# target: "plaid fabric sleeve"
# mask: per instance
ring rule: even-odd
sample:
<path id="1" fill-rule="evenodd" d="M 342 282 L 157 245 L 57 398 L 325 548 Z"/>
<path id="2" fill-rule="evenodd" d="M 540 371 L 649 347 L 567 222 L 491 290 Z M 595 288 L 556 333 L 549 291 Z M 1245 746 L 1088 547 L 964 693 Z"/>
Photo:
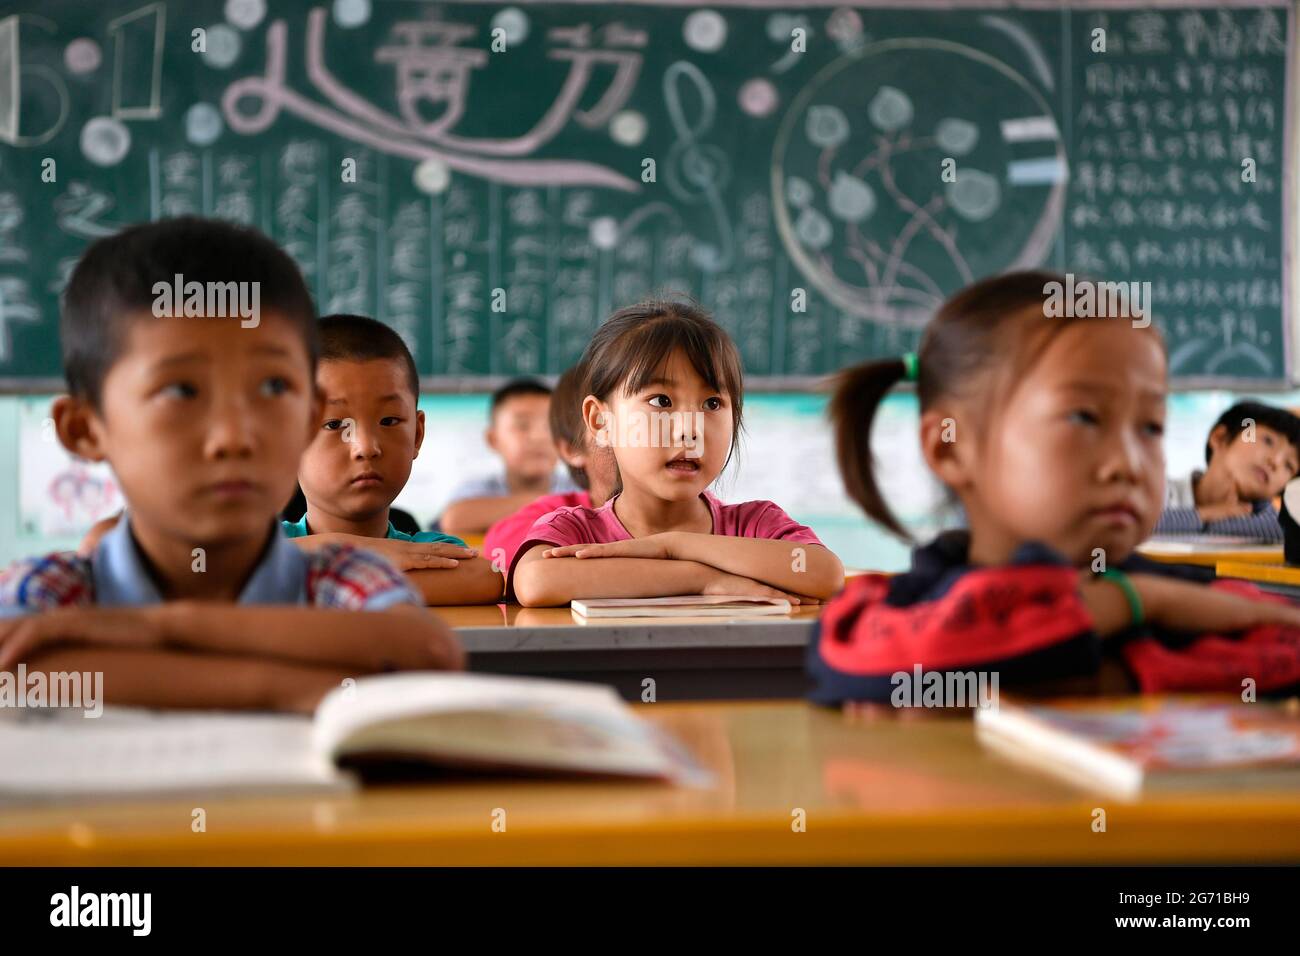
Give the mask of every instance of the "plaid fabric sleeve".
<path id="1" fill-rule="evenodd" d="M 90 561 L 69 552 L 58 552 L 41 557 L 21 560 L 0 572 L 0 617 L 14 617 L 59 607 L 93 604 L 93 583 Z"/>
<path id="2" fill-rule="evenodd" d="M 369 551 L 347 545 L 331 544 L 311 553 L 307 585 L 308 604 L 317 607 L 350 610 L 384 610 L 399 604 L 423 605 L 423 600 L 409 584 L 403 574 L 381 556 Z"/>

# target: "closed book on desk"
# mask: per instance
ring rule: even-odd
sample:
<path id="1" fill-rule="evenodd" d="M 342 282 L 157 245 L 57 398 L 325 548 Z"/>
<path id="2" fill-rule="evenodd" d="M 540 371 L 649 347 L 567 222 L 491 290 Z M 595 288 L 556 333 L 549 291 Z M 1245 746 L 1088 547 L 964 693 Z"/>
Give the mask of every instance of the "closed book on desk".
<path id="1" fill-rule="evenodd" d="M 976 733 L 981 743 L 1004 756 L 1086 788 L 1132 798 L 1142 793 L 1199 789 L 1232 789 L 1300 786 L 1300 716 L 1293 707 L 1267 703 L 1244 703 L 1235 698 L 1154 695 L 1145 697 L 1066 699 L 1043 703 L 1001 700 L 997 707 L 975 711 Z"/>
<path id="2" fill-rule="evenodd" d="M 130 796 L 224 791 L 337 790 L 356 786 L 356 771 L 411 773 L 435 768 L 537 775 L 585 775 L 646 778 L 691 782 L 702 780 L 702 772 L 677 742 L 633 713 L 608 686 L 567 681 L 421 672 L 364 677 L 327 695 L 312 718 L 288 715 L 200 714 L 105 708 L 101 719 L 85 719 L 80 711 L 10 710 L 0 720 L 0 800 Z"/>
<path id="3" fill-rule="evenodd" d="M 740 596 L 710 595 L 685 595 L 655 598 L 601 599 L 574 600 L 570 603 L 573 611 L 586 618 L 626 618 L 723 617 L 727 618 L 758 617 L 790 614 L 792 609 L 790 602 L 784 599 Z"/>
<path id="4" fill-rule="evenodd" d="M 1223 561 L 1259 563 L 1280 563 L 1283 559 L 1283 548 L 1281 544 L 1272 544 L 1248 537 L 1201 534 L 1194 535 L 1156 537 L 1143 542 L 1137 549 L 1140 554 L 1150 559 L 1167 563 L 1181 563 L 1214 566 Z"/>

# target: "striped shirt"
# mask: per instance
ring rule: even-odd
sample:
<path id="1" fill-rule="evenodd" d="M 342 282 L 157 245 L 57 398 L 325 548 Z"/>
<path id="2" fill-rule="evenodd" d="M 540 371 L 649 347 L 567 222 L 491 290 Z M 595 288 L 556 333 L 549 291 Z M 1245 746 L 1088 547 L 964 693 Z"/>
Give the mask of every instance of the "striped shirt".
<path id="1" fill-rule="evenodd" d="M 1166 503 L 1154 532 L 1161 535 L 1202 533 L 1253 537 L 1262 541 L 1277 542 L 1282 541 L 1282 532 L 1276 511 L 1269 500 L 1253 501 L 1251 514 L 1208 522 L 1203 521 L 1196 507 L 1195 487 L 1204 472 L 1194 470 L 1187 478 L 1168 478 L 1166 486 Z"/>

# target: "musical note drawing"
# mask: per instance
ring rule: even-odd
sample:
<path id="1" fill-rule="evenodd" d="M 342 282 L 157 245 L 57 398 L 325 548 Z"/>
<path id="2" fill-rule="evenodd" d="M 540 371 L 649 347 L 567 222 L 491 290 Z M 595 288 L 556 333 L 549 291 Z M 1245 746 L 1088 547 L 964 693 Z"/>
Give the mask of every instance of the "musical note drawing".
<path id="1" fill-rule="evenodd" d="M 268 28 L 266 66 L 262 76 L 245 77 L 226 87 L 221 106 L 232 131 L 251 136 L 267 129 L 284 109 L 319 127 L 387 153 L 420 161 L 440 160 L 453 170 L 510 185 L 587 185 L 637 192 L 640 184 L 607 166 L 576 159 L 496 158 L 525 157 L 549 141 L 569 122 L 590 82 L 594 65 L 612 62 L 618 65 L 613 89 L 579 119 L 589 121 L 613 113 L 630 94 L 641 54 L 627 50 L 552 50 L 551 58 L 569 61 L 569 72 L 558 96 L 532 130 L 518 137 L 477 139 L 458 136 L 451 131 L 463 114 L 471 71 L 485 64 L 483 52 L 454 46 L 478 31 L 470 25 L 437 22 L 397 23 L 393 32 L 401 42 L 380 48 L 375 59 L 396 66 L 397 97 L 402 118 L 389 114 L 339 82 L 327 68 L 324 55 L 326 11 L 318 7 L 309 12 L 305 48 L 308 75 L 314 87 L 334 108 L 313 101 L 286 86 L 287 24 L 279 19 Z M 645 33 L 626 31 L 611 34 L 606 27 L 606 41 L 645 46 Z M 442 106 L 442 115 L 429 120 L 420 110 L 422 102 Z M 246 99 L 258 105 L 251 114 L 240 107 Z"/>
<path id="2" fill-rule="evenodd" d="M 706 203 L 712 213 L 719 244 L 699 243 L 692 251 L 692 259 L 698 267 L 708 272 L 720 272 L 730 268 L 735 256 L 733 232 L 722 197 L 730 175 L 730 164 L 725 152 L 719 146 L 700 142 L 711 132 L 716 115 L 716 98 L 713 88 L 699 68 L 690 62 L 678 61 L 668 66 L 663 79 L 663 93 L 666 107 L 676 138 L 669 150 L 665 173 L 665 181 L 674 197 L 689 204 Z M 691 86 L 700 102 L 699 113 L 694 123 L 688 122 L 679 83 Z"/>
<path id="3" fill-rule="evenodd" d="M 27 147 L 40 145 L 47 142 L 60 132 L 67 120 L 71 108 L 68 89 L 63 79 L 56 71 L 42 64 L 22 62 L 20 43 L 21 24 L 28 23 L 52 34 L 58 32 L 55 24 L 43 17 L 30 14 L 14 14 L 0 20 L 0 140 L 15 146 Z M 58 101 L 58 114 L 40 133 L 24 134 L 20 131 L 20 119 L 24 111 L 24 77 L 38 78 L 52 89 Z M 28 102 L 38 101 L 36 97 L 27 97 Z"/>

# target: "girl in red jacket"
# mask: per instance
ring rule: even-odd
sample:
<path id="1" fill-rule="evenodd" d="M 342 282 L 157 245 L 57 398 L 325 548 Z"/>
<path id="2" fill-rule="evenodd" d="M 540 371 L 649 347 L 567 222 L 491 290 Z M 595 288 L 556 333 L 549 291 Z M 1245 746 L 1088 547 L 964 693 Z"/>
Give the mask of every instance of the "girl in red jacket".
<path id="1" fill-rule="evenodd" d="M 1164 495 L 1163 431 L 1168 369 L 1163 342 L 1148 318 L 1117 310 L 1100 317 L 1060 316 L 1059 295 L 1065 276 L 1024 271 L 981 281 L 947 300 L 925 331 L 918 354 L 867 363 L 840 373 L 830 409 L 845 488 L 875 521 L 911 540 L 881 496 L 873 471 L 869 434 L 877 407 L 892 385 L 914 379 L 920 406 L 919 438 L 926 464 L 963 505 L 969 530 L 947 532 L 914 552 L 911 570 L 893 578 L 873 573 L 852 579 L 825 612 L 809 656 L 818 701 L 871 700 L 884 702 L 919 670 L 945 675 L 997 672 L 1000 688 L 1099 675 L 1108 660 L 1132 688 L 1153 691 L 1284 691 L 1300 686 L 1300 608 L 1243 582 L 1206 581 L 1202 569 L 1157 564 L 1134 554 L 1160 516 Z"/>

